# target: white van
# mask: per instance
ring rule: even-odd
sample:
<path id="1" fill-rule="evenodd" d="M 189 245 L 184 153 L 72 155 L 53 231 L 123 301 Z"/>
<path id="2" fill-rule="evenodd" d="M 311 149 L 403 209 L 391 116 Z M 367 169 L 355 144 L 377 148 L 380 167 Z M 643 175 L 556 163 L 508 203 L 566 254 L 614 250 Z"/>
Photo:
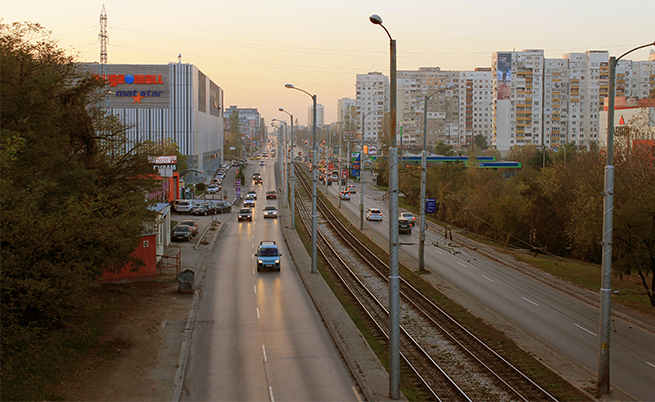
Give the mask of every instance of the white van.
<path id="1" fill-rule="evenodd" d="M 173 208 L 176 212 L 181 214 L 185 213 L 189 214 L 192 208 L 193 208 L 193 204 L 191 200 L 181 199 L 175 200 Z"/>

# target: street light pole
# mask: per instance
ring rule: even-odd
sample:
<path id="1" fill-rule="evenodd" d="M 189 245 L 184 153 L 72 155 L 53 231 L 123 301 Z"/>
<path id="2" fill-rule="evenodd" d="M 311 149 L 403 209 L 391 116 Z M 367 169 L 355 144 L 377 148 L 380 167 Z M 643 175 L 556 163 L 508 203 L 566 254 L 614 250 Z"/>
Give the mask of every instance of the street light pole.
<path id="1" fill-rule="evenodd" d="M 295 202 L 294 179 L 295 171 L 294 154 L 294 128 L 293 115 L 281 108 L 278 110 L 286 113 L 290 116 L 291 124 L 291 164 L 289 186 L 290 184 L 291 208 L 291 226 L 295 231 Z"/>
<path id="2" fill-rule="evenodd" d="M 341 181 L 342 181 L 341 177 L 342 173 L 341 164 L 342 144 L 343 130 L 343 121 L 340 121 L 340 129 L 339 144 L 338 149 L 339 147 L 338 160 L 338 187 L 339 185 L 338 194 L 338 207 L 341 208 Z"/>
<path id="3" fill-rule="evenodd" d="M 280 133 L 278 137 L 278 163 L 280 172 L 280 176 L 282 181 L 281 190 L 281 195 L 283 200 L 286 200 L 286 182 L 287 184 L 285 167 L 286 158 L 284 154 L 285 148 L 286 138 L 286 131 L 287 125 L 286 121 L 273 118 L 272 121 L 276 121 L 284 125 L 284 132 L 282 132 L 282 126 L 279 127 Z"/>
<path id="4" fill-rule="evenodd" d="M 600 321 L 600 336 L 598 372 L 597 385 L 599 394 L 608 394 L 610 390 L 610 368 L 609 364 L 610 354 L 611 314 L 611 275 L 612 253 L 613 218 L 614 175 L 613 156 L 614 114 L 616 65 L 621 58 L 632 52 L 645 47 L 655 46 L 654 42 L 631 49 L 617 58 L 609 57 L 609 85 L 606 164 L 604 173 L 603 212 L 603 226 L 602 277 L 600 305 L 601 314 Z"/>
<path id="5" fill-rule="evenodd" d="M 389 150 L 389 207 L 390 211 L 389 222 L 389 264 L 390 268 L 389 277 L 389 360 L 390 373 L 389 398 L 396 400 L 400 399 L 400 383 L 399 320 L 399 247 L 398 224 L 398 153 L 396 135 L 396 42 L 383 24 L 380 16 L 373 14 L 368 18 L 372 23 L 381 26 L 388 35 L 390 42 L 390 126 L 391 143 Z"/>
<path id="6" fill-rule="evenodd" d="M 289 89 L 296 89 L 306 94 L 311 97 L 313 102 L 312 131 L 312 235 L 311 233 L 312 241 L 312 262 L 311 273 L 317 273 L 317 190 L 316 167 L 316 139 L 317 101 L 317 97 L 302 89 L 295 87 L 291 84 L 285 84 L 285 87 Z"/>
<path id="7" fill-rule="evenodd" d="M 421 187 L 420 206 L 420 218 L 419 241 L 419 265 L 418 270 L 420 273 L 427 272 L 425 269 L 425 261 L 424 257 L 425 251 L 425 239 L 426 221 L 425 223 L 426 183 L 427 155 L 427 118 L 428 102 L 431 97 L 439 93 L 452 88 L 453 86 L 442 88 L 429 95 L 425 95 L 424 110 L 423 144 L 422 155 Z"/>

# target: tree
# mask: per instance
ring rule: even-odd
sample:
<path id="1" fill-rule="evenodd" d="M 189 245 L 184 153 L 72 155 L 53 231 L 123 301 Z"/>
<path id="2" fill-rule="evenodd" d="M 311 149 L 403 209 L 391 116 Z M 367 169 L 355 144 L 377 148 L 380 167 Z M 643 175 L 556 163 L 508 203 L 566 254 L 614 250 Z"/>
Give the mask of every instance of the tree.
<path id="1" fill-rule="evenodd" d="M 89 312 L 88 296 L 104 270 L 116 270 L 129 262 L 143 264 L 132 256 L 141 234 L 143 225 L 156 218 L 143 196 L 156 185 L 149 158 L 154 155 L 151 146 L 128 141 L 124 128 L 101 107 L 105 84 L 79 71 L 73 59 L 58 48 L 42 26 L 32 23 L 15 23 L 10 25 L 0 23 L 0 91 L 3 97 L 0 107 L 0 150 L 2 229 L 1 252 L 3 264 L 1 297 L 3 313 L 2 326 L 2 398 L 33 399 L 23 394 L 12 394 L 11 381 L 20 376 L 43 382 L 38 376 L 39 349 L 50 339 L 59 339 L 58 334 L 76 332 L 81 318 Z"/>
<path id="2" fill-rule="evenodd" d="M 234 147 L 234 151 L 230 151 L 230 154 L 235 155 L 241 155 L 243 148 L 243 140 L 240 133 L 239 116 L 238 110 L 233 110 L 230 115 L 228 119 L 228 132 L 224 139 L 224 149 L 229 150 Z"/>
<path id="3" fill-rule="evenodd" d="M 436 145 L 435 146 L 434 153 L 438 155 L 446 156 L 450 156 L 454 155 L 453 149 L 455 148 L 451 145 L 447 145 L 442 141 L 438 141 Z"/>
<path id="4" fill-rule="evenodd" d="M 483 134 L 479 134 L 474 137 L 474 143 L 475 147 L 480 149 L 482 150 L 486 150 L 488 146 L 487 143 L 486 138 Z"/>

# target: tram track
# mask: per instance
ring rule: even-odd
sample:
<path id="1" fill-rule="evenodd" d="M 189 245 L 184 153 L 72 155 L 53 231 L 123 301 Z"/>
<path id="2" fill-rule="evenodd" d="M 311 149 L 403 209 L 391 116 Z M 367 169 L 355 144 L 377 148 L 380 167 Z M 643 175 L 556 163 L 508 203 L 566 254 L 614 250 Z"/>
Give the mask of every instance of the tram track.
<path id="1" fill-rule="evenodd" d="M 401 356 L 404 362 L 403 370 L 409 370 L 433 400 L 493 401 L 534 400 L 552 401 L 556 399 L 456 321 L 415 288 L 401 278 Z M 388 312 L 385 307 L 388 303 L 388 266 L 374 252 L 370 250 L 335 217 L 327 206 L 318 197 L 319 222 L 319 234 L 317 242 L 321 254 L 350 296 L 369 319 L 367 325 L 381 338 L 383 343 L 388 344 Z M 311 190 L 303 169 L 296 167 L 298 179 L 302 187 L 297 194 L 299 212 L 307 230 L 312 223 L 307 205 L 312 203 L 307 197 Z"/>

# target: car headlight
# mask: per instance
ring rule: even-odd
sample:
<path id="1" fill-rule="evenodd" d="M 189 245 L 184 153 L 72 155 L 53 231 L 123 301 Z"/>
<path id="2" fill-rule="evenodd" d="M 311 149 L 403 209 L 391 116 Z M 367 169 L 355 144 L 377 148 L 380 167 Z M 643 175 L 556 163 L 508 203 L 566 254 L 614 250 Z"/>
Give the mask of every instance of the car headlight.
<path id="1" fill-rule="evenodd" d="M 263 260 L 259 259 L 258 260 L 258 264 L 263 264 Z"/>
<path id="2" fill-rule="evenodd" d="M 275 264 L 279 264 L 280 262 L 279 258 L 275 260 Z"/>

